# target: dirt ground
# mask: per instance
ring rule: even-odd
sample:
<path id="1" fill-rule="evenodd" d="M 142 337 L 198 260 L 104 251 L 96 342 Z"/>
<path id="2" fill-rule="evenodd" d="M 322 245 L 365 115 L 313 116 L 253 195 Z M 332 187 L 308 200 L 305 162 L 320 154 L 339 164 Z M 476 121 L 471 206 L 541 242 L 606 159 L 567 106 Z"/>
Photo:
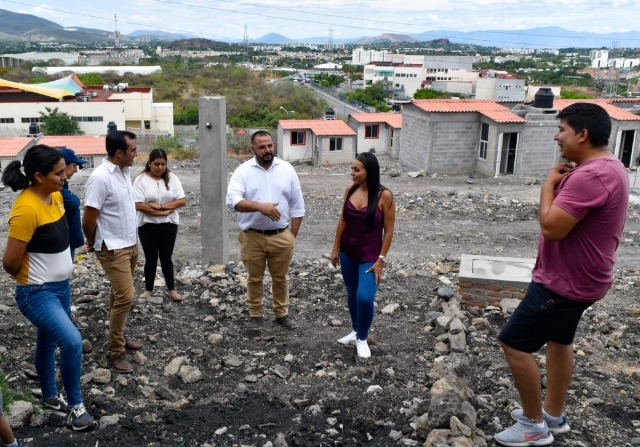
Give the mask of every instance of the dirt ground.
<path id="1" fill-rule="evenodd" d="M 377 309 L 372 331 L 372 359 L 357 360 L 354 349 L 334 342 L 350 330 L 343 282 L 328 260 L 344 190 L 350 182 L 348 167 L 318 168 L 297 165 L 306 203 L 306 215 L 301 228 L 290 273 L 291 313 L 300 328 L 288 332 L 271 323 L 270 305 L 266 310 L 267 324 L 258 336 L 246 332 L 247 315 L 237 239 L 238 231 L 234 213 L 229 212 L 230 264 L 223 285 L 216 276 L 190 277 L 189 272 L 200 270 L 200 171 L 195 161 L 169 164 L 187 191 L 187 206 L 181 210 L 181 223 L 175 255 L 180 292 L 187 296 L 185 302 L 156 304 L 137 302 L 128 322 L 130 336 L 145 342 L 145 362 L 135 364 L 135 373 L 123 378 L 114 374 L 108 383 L 86 382 L 81 390 L 87 406 L 96 419 L 121 414 L 115 424 L 77 435 L 64 428 L 62 418 L 52 413 L 38 423 L 14 429 L 18 437 L 28 438 L 31 446 L 261 446 L 363 446 L 424 445 L 411 423 L 428 410 L 436 334 L 426 329 L 425 317 L 444 275 L 456 286 L 460 255 L 467 253 L 498 256 L 535 257 L 538 233 L 537 206 L 540 185 L 525 185 L 525 178 L 506 177 L 495 179 L 443 176 L 411 178 L 406 175 L 388 176 L 398 166 L 384 159 L 382 183 L 394 193 L 398 208 L 394 239 L 388 258 L 390 262 L 377 297 Z M 632 378 L 640 353 L 638 298 L 640 290 L 640 206 L 632 205 L 618 254 L 617 279 L 608 296 L 588 313 L 581 324 L 576 349 L 576 373 L 566 408 L 573 432 L 557 437 L 556 446 L 624 446 L 640 435 L 640 383 Z M 506 364 L 498 348 L 496 336 L 507 317 L 498 310 L 468 310 L 468 319 L 483 317 L 486 322 L 468 335 L 478 426 L 487 436 L 487 445 L 495 445 L 488 437 L 509 423 L 509 411 L 518 398 Z M 14 307 L 12 280 L 2 277 L 0 303 L 10 307 L 0 313 L 0 347 L 6 348 L 1 366 L 14 388 L 37 401 L 38 383 L 29 372 L 36 332 Z M 83 361 L 83 374 L 108 366 L 102 347 L 107 319 L 108 284 L 91 254 L 81 261 L 72 281 L 77 313 L 90 324 L 84 336 L 93 346 Z M 176 375 L 164 375 L 166 365 L 178 358 L 200 370 L 204 379 L 189 384 Z M 8 211 L 16 194 L 7 189 L 0 193 L 0 251 L 6 243 Z M 624 339 L 619 346 L 607 346 L 605 337 L 624 326 Z M 70 183 L 80 197 L 89 172 L 80 172 Z M 136 280 L 138 293 L 143 292 L 142 258 Z M 216 345 L 208 342 L 210 334 L 221 334 L 224 340 Z M 391 303 L 398 308 L 389 314 L 380 311 Z M 389 437 L 393 430 L 400 433 L 401 440 Z M 382 387 L 373 393 L 369 389 L 373 384 Z M 230 172 L 239 163 L 231 159 Z M 441 273 L 434 274 L 433 262 Z"/>

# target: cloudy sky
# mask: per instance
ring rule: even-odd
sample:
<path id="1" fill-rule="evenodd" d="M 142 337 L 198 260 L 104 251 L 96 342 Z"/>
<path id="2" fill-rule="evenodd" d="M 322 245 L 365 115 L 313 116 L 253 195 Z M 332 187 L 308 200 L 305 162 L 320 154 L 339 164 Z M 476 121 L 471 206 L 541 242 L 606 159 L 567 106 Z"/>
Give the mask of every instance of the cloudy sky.
<path id="1" fill-rule="evenodd" d="M 154 29 L 175 32 L 189 32 L 213 39 L 221 37 L 242 39 L 246 23 L 249 38 L 256 38 L 268 33 L 274 32 L 293 38 L 328 36 L 331 28 L 335 39 L 375 35 L 387 32 L 404 33 L 419 33 L 437 30 L 518 30 L 557 25 L 570 30 L 602 33 L 640 30 L 640 0 L 368 0 L 108 0 L 104 1 L 82 0 L 49 0 L 45 3 L 31 0 L 0 0 L 0 8 L 39 16 L 67 26 L 80 26 L 110 30 L 114 27 L 113 14 L 118 14 L 120 31 L 124 34 L 141 29 Z"/>

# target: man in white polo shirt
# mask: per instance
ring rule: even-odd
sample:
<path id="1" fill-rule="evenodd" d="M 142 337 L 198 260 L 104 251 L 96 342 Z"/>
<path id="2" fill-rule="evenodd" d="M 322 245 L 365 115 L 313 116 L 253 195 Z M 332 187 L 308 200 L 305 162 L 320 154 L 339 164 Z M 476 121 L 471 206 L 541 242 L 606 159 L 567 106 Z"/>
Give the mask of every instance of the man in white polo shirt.
<path id="1" fill-rule="evenodd" d="M 124 337 L 127 316 L 133 304 L 135 294 L 133 276 L 138 257 L 137 236 L 137 219 L 135 205 L 135 196 L 128 168 L 133 165 L 136 152 L 135 134 L 125 131 L 116 131 L 107 135 L 106 140 L 107 157 L 99 167 L 95 169 L 86 184 L 85 205 L 82 226 L 89 251 L 94 251 L 104 270 L 111 284 L 109 339 L 110 363 L 112 369 L 120 373 L 133 373 L 133 367 L 126 357 L 126 350 L 138 350 L 144 348 L 141 343 Z"/>
<path id="2" fill-rule="evenodd" d="M 256 131 L 251 138 L 251 151 L 256 156 L 236 169 L 230 180 L 226 202 L 228 207 L 238 211 L 238 222 L 241 230 L 239 236 L 241 257 L 248 273 L 248 306 L 251 319 L 247 327 L 250 330 L 259 330 L 263 321 L 263 277 L 267 266 L 272 277 L 273 309 L 278 324 L 288 330 L 296 327 L 288 312 L 289 299 L 287 274 L 292 257 L 296 238 L 305 212 L 303 197 L 298 177 L 292 165 L 276 157 L 275 150 L 271 135 L 265 131 Z"/>

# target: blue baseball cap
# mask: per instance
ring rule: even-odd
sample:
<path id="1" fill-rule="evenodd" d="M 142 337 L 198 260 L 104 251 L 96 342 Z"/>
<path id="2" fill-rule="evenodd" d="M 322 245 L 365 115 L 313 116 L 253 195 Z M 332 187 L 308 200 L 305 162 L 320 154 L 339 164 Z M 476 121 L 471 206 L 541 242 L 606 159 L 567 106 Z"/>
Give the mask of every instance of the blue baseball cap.
<path id="1" fill-rule="evenodd" d="M 88 162 L 84 160 L 79 158 L 73 150 L 68 148 L 60 148 L 59 150 L 63 156 L 64 159 L 67 164 L 71 163 L 75 163 L 79 165 L 83 165 L 87 163 Z"/>

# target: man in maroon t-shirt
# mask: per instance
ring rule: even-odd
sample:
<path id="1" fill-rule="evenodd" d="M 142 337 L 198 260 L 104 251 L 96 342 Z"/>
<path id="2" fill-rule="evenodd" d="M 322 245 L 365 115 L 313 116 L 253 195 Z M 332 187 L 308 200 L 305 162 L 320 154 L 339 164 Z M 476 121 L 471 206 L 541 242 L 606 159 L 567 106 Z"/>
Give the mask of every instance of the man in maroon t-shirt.
<path id="1" fill-rule="evenodd" d="M 540 232 L 537 260 L 527 294 L 499 335 L 500 341 L 522 401 L 522 408 L 510 413 L 517 424 L 494 436 L 498 443 L 509 446 L 544 446 L 553 443 L 553 433 L 565 433 L 571 430 L 562 410 L 573 370 L 573 341 L 578 323 L 585 309 L 605 296 L 613 281 L 616 252 L 625 223 L 629 196 L 628 175 L 624 166 L 607 148 L 611 127 L 610 117 L 602 107 L 592 103 L 575 103 L 559 113 L 559 130 L 554 138 L 559 146 L 561 157 L 576 164 L 562 163 L 550 170 L 541 189 L 539 216 Z M 539 369 L 532 354 L 547 344 L 547 391 L 543 407 Z"/>

